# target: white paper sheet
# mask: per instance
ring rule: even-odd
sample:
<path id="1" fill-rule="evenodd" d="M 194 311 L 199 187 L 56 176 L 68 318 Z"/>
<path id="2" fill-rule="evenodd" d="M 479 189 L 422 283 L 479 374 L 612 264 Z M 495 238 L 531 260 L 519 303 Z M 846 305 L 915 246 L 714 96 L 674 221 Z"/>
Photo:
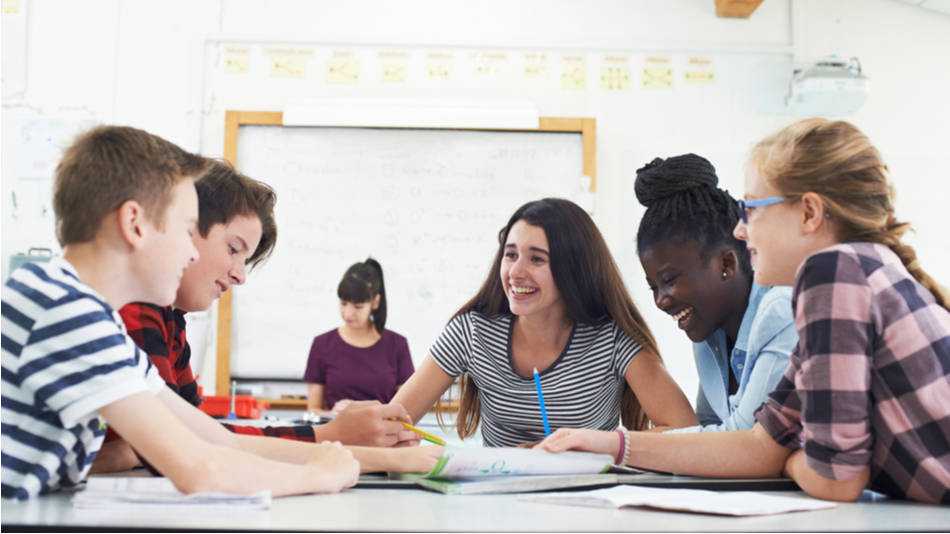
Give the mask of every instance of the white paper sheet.
<path id="1" fill-rule="evenodd" d="M 522 496 L 519 500 L 544 503 L 617 508 L 625 506 L 641 506 L 669 510 L 735 516 L 751 516 L 833 508 L 838 505 L 834 502 L 815 499 L 803 494 L 799 496 L 789 496 L 755 492 L 722 492 L 706 490 L 654 488 L 622 485 L 613 487 L 583 492 L 569 492 Z"/>
<path id="2" fill-rule="evenodd" d="M 178 491 L 167 477 L 90 477 L 86 484 L 86 488 L 75 495 L 71 501 L 75 508 L 112 508 L 118 506 L 153 507 L 182 506 L 201 508 L 203 510 L 218 508 L 232 510 L 236 508 L 249 509 L 269 509 L 271 502 L 271 492 L 267 490 L 248 495 L 236 495 L 220 493 L 206 493 L 184 494 Z"/>

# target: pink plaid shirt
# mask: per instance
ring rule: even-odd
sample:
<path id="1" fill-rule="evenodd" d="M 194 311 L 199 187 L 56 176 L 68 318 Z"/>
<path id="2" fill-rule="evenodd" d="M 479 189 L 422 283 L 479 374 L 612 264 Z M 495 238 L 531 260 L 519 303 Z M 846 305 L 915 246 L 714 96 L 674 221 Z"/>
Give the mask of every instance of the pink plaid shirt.
<path id="1" fill-rule="evenodd" d="M 803 263 L 796 276 L 792 308 L 800 339 L 783 378 L 755 417 L 779 445 L 794 449 L 804 447 L 808 465 L 826 479 L 851 479 L 864 468 L 870 466 L 870 489 L 896 497 L 950 505 L 950 312 L 936 303 L 932 294 L 913 279 L 896 255 L 885 245 L 869 243 L 842 243 L 815 253 Z"/>

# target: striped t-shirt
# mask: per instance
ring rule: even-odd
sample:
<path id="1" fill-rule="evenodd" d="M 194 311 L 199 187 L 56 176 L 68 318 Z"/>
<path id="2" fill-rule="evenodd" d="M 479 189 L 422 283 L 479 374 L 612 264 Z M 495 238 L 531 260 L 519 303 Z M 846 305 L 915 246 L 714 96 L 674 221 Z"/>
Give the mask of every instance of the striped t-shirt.
<path id="1" fill-rule="evenodd" d="M 101 445 L 105 431 L 105 423 L 96 410 L 132 394 L 144 391 L 159 392 L 165 385 L 146 357 L 127 335 L 121 319 L 97 292 L 79 280 L 77 272 L 66 260 L 56 258 L 45 264 L 26 264 L 14 271 L 2 290 L 2 431 L 2 498 L 24 499 L 43 493 L 77 485 L 84 479 Z"/>
<path id="2" fill-rule="evenodd" d="M 429 352 L 442 370 L 454 377 L 466 372 L 478 388 L 481 416 L 481 430 L 485 446 L 510 446 L 543 439 L 545 435 L 534 379 L 518 375 L 512 367 L 510 350 L 514 316 L 510 314 L 488 316 L 472 311 L 460 315 L 451 321 Z M 627 367 L 642 347 L 611 321 L 596 325 L 576 324 L 564 351 L 550 367 L 539 374 L 551 432 L 563 427 L 614 430 L 619 424 L 621 399 Z"/>

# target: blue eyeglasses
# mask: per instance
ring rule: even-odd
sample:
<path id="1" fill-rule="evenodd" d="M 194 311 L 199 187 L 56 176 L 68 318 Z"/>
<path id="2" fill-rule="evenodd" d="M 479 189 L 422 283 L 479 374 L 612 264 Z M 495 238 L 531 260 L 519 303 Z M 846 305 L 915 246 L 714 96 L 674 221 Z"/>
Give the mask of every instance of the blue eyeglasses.
<path id="1" fill-rule="evenodd" d="M 740 212 L 743 223 L 748 224 L 748 215 L 747 210 L 750 208 L 763 207 L 775 204 L 784 201 L 787 197 L 780 196 L 770 197 L 760 199 L 748 200 L 736 200 Z"/>

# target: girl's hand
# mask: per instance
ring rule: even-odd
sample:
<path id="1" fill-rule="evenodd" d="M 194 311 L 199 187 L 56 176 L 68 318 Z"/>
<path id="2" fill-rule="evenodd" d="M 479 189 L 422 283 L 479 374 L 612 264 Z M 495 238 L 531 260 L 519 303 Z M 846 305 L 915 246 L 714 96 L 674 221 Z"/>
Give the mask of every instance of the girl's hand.
<path id="1" fill-rule="evenodd" d="M 620 437 L 616 432 L 612 432 L 587 429 L 576 429 L 560 428 L 533 448 L 546 450 L 552 452 L 562 452 L 566 450 L 578 450 L 598 453 L 609 454 L 616 458 L 620 445 Z"/>
<path id="2" fill-rule="evenodd" d="M 397 460 L 390 471 L 412 473 L 427 473 L 432 470 L 442 453 L 443 447 L 434 445 L 425 445 L 427 446 L 410 447 L 406 447 L 390 450 L 395 455 Z"/>
<path id="3" fill-rule="evenodd" d="M 353 456 L 351 452 L 345 448 L 338 442 L 324 442 L 315 444 L 315 449 L 314 453 L 305 465 L 313 469 L 317 478 L 314 482 L 316 487 L 314 493 L 334 493 L 355 485 L 358 480 L 360 469 L 360 464 Z"/>

